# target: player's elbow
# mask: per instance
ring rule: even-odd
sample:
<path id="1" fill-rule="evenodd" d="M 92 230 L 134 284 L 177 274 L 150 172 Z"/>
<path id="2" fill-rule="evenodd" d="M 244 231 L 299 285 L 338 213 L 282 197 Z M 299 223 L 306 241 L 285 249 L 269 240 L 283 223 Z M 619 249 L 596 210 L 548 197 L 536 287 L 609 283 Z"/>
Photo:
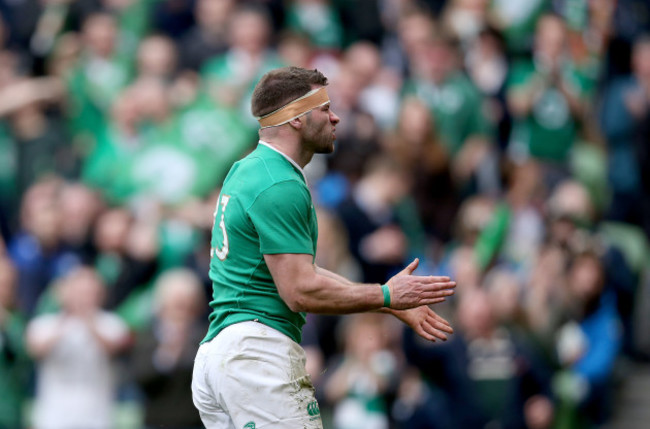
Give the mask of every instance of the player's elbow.
<path id="1" fill-rule="evenodd" d="M 305 300 L 299 297 L 297 298 L 292 300 L 286 301 L 287 305 L 291 311 L 296 312 L 305 312 L 309 311 L 309 309 L 305 302 Z"/>
<path id="2" fill-rule="evenodd" d="M 276 283 L 279 294 L 281 298 L 289 309 L 294 312 L 303 312 L 304 303 L 296 289 L 294 287 L 290 287 L 283 285 L 280 283 Z"/>
<path id="3" fill-rule="evenodd" d="M 285 303 L 291 311 L 296 312 L 310 312 L 310 307 L 306 296 L 296 293 L 294 294 L 286 295 L 282 296 Z"/>
<path id="4" fill-rule="evenodd" d="M 282 298 L 291 311 L 296 312 L 309 312 L 313 311 L 313 308 L 311 295 L 308 289 L 299 287 L 298 285 L 294 285 L 294 287 L 288 290 L 286 289 L 282 292 L 280 294 Z"/>

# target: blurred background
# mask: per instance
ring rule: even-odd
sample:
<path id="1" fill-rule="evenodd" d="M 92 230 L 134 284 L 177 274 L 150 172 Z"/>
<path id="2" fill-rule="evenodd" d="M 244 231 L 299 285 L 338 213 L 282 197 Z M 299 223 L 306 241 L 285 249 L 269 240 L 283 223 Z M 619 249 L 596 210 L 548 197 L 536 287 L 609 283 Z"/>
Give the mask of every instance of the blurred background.
<path id="1" fill-rule="evenodd" d="M 201 428 L 189 389 L 194 354 L 206 329 L 211 284 L 208 278 L 209 237 L 218 189 L 230 165 L 255 147 L 258 127 L 248 108 L 253 86 L 266 71 L 285 64 L 316 68 L 328 76 L 333 109 L 341 117 L 335 154 L 316 156 L 306 170 L 319 218 L 318 264 L 356 281 L 383 282 L 416 256 L 422 261 L 417 273 L 447 275 L 458 281 L 456 296 L 436 308 L 457 330 L 446 343 L 426 343 L 392 318 L 374 313 L 342 317 L 309 315 L 303 343 L 326 427 L 340 429 L 645 428 L 650 420 L 650 24 L 650 2 L 642 0 L 0 0 L 0 428 Z"/>

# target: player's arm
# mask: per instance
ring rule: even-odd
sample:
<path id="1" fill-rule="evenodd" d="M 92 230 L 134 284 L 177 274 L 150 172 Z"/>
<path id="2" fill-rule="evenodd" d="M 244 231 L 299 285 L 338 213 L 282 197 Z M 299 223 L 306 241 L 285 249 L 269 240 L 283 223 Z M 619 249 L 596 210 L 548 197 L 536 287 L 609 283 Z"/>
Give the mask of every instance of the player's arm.
<path id="1" fill-rule="evenodd" d="M 272 185 L 259 195 L 248 211 L 260 237 L 260 246 L 266 262 L 281 297 L 292 311 L 332 314 L 343 314 L 378 310 L 384 307 L 384 291 L 380 284 L 356 284 L 326 270 L 318 269 L 313 263 L 313 245 L 308 216 L 312 200 L 305 187 L 294 181 L 284 181 Z M 425 306 L 439 302 L 443 298 L 452 294 L 455 283 L 447 277 L 413 276 L 412 272 L 418 265 L 415 261 L 403 271 L 387 281 L 392 309 L 403 310 Z M 400 319 L 413 326 L 423 319 L 433 320 L 428 306 L 416 312 L 400 313 Z M 419 313 L 420 317 L 414 317 L 414 313 Z"/>
<path id="2" fill-rule="evenodd" d="M 397 310 L 390 308 L 383 307 L 377 310 L 379 312 L 391 314 L 413 329 L 422 337 L 431 341 L 436 341 L 436 339 L 447 340 L 447 334 L 453 333 L 453 329 L 448 321 L 441 317 L 427 305 L 421 306 L 406 310 Z M 338 274 L 321 267 L 315 266 L 317 273 L 333 278 L 348 286 L 356 284 Z M 407 275 L 412 273 L 418 266 L 420 260 L 416 259 L 397 275 Z M 445 298 L 438 298 L 438 302 L 443 302 Z"/>
<path id="3" fill-rule="evenodd" d="M 326 269 L 314 264 L 315 269 L 317 274 L 326 276 L 336 280 L 344 284 L 348 285 L 352 285 L 359 284 L 353 282 L 346 278 L 336 273 Z"/>
<path id="4" fill-rule="evenodd" d="M 380 284 L 362 284 L 353 283 L 329 271 L 325 274 L 312 263 L 312 254 L 264 254 L 265 259 L 280 295 L 292 311 L 332 314 L 343 314 L 376 310 L 384 308 L 384 295 Z M 403 310 L 436 303 L 442 298 L 452 295 L 455 283 L 447 277 L 427 276 L 415 276 L 403 272 L 387 281 L 391 299 L 391 309 Z"/>

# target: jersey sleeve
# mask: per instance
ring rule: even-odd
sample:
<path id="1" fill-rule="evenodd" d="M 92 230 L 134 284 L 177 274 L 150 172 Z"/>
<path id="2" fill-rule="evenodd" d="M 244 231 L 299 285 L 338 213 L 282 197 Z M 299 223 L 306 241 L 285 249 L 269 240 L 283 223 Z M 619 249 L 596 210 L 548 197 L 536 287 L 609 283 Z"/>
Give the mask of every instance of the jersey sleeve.
<path id="1" fill-rule="evenodd" d="M 312 237 L 311 228 L 313 212 L 311 198 L 308 190 L 300 182 L 290 180 L 274 184 L 259 195 L 248 211 L 249 216 L 258 233 L 261 253 L 266 254 L 294 253 L 299 254 L 314 254 L 315 244 Z"/>

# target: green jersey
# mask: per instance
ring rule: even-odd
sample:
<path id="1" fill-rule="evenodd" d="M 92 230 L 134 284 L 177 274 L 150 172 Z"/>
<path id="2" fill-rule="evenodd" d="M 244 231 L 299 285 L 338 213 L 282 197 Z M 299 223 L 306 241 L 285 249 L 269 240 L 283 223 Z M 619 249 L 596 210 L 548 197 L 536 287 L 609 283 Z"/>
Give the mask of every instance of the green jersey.
<path id="1" fill-rule="evenodd" d="M 310 193 L 301 169 L 296 163 L 261 141 L 253 152 L 233 165 L 223 184 L 215 212 L 215 220 L 212 232 L 210 275 L 213 285 L 213 298 L 210 304 L 213 310 L 210 316 L 210 327 L 204 342 L 212 339 L 224 328 L 235 323 L 256 320 L 278 330 L 297 342 L 301 342 L 301 329 L 305 322 L 305 314 L 293 312 L 281 298 L 264 258 L 264 254 L 279 254 L 286 253 L 315 255 L 317 239 L 317 220 Z"/>
<path id="2" fill-rule="evenodd" d="M 403 90 L 404 96 L 415 96 L 428 106 L 434 118 L 436 132 L 452 157 L 455 157 L 469 137 L 476 135 L 491 137 L 493 132 L 486 117 L 483 112 L 483 100 L 479 91 L 466 75 L 459 72 L 455 72 L 447 76 L 443 82 L 438 85 L 428 81 L 417 79 L 411 79 L 405 83 Z"/>
<path id="3" fill-rule="evenodd" d="M 577 135 L 579 124 L 578 120 L 571 112 L 568 100 L 556 84 L 549 84 L 535 101 L 529 114 L 523 117 L 514 119 L 510 143 L 514 150 L 544 161 L 566 162 Z M 513 63 L 507 85 L 507 91 L 518 91 L 532 84 L 533 79 L 543 77 L 546 71 L 533 61 L 521 61 Z M 564 83 L 569 85 L 574 92 L 584 99 L 589 93 L 589 89 L 593 86 L 587 74 L 568 62 L 563 64 L 561 75 Z"/>

